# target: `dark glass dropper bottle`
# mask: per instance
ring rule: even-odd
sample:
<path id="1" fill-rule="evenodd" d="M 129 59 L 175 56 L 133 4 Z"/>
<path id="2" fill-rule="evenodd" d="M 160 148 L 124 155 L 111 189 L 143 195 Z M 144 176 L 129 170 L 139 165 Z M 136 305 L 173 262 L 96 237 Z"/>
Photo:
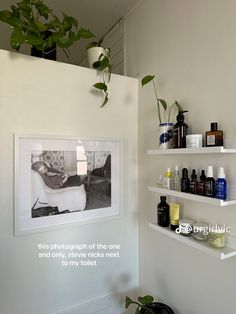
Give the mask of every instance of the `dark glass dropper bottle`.
<path id="1" fill-rule="evenodd" d="M 189 188 L 190 184 L 188 176 L 188 170 L 187 168 L 183 168 L 182 171 L 181 186 L 181 192 L 185 192 L 187 193 L 189 192 Z"/>
<path id="2" fill-rule="evenodd" d="M 190 193 L 195 194 L 197 194 L 197 176 L 195 168 L 194 170 L 193 168 L 192 172 L 190 184 Z"/>
<path id="3" fill-rule="evenodd" d="M 212 166 L 208 166 L 207 172 L 207 176 L 205 186 L 205 196 L 212 197 L 216 196 L 215 195 L 215 179 L 213 177 L 213 168 Z"/>
<path id="4" fill-rule="evenodd" d="M 206 177 L 204 169 L 203 171 L 202 169 L 200 177 L 200 181 L 197 184 L 197 194 L 200 195 L 204 196 L 205 194 L 205 189 Z"/>

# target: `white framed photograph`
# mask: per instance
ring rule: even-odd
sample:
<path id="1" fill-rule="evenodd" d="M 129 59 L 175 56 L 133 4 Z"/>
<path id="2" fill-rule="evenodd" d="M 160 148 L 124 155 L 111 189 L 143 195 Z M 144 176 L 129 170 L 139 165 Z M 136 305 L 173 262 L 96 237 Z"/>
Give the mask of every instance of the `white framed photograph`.
<path id="1" fill-rule="evenodd" d="M 121 168 L 121 140 L 93 139 L 67 138 L 50 136 L 30 135 L 21 135 L 15 134 L 15 191 L 14 195 L 15 223 L 15 235 L 19 235 L 46 230 L 50 230 L 59 226 L 69 224 L 76 224 L 84 222 L 96 221 L 109 217 L 120 216 L 120 190 Z"/>

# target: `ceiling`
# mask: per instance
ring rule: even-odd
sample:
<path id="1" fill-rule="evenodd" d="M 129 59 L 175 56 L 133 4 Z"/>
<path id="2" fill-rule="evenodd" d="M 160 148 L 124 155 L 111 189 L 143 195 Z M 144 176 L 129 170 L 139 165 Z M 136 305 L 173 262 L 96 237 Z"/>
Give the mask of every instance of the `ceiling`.
<path id="1" fill-rule="evenodd" d="M 117 21 L 122 17 L 123 17 L 141 0 L 45 0 L 44 2 L 50 7 L 58 14 L 63 11 L 69 15 L 71 15 L 77 18 L 81 27 L 87 28 L 99 38 Z M 1 22 L 0 27 L 0 33 L 4 35 L 0 41 L 0 48 L 9 49 L 9 39 L 10 33 L 8 25 L 3 25 Z M 80 48 L 76 47 L 72 47 L 71 52 L 73 56 L 77 51 L 77 55 L 76 59 L 79 60 L 84 54 L 84 50 L 86 43 L 79 42 Z M 0 10 L 4 9 L 8 9 L 12 5 L 20 0 L 0 0 Z M 28 50 L 22 50 L 23 52 Z"/>

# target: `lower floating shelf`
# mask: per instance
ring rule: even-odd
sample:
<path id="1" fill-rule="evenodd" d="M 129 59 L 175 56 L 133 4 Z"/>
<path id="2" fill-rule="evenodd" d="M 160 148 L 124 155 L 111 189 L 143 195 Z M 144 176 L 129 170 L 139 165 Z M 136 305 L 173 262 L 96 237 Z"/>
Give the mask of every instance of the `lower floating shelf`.
<path id="1" fill-rule="evenodd" d="M 186 193 L 161 187 L 149 186 L 148 185 L 148 190 L 153 192 L 162 193 L 162 194 L 176 197 L 180 198 L 194 201 L 203 203 L 208 204 L 219 206 L 225 206 L 236 205 L 236 200 L 234 199 L 230 199 L 225 201 L 214 198 L 207 197 L 194 194 Z"/>
<path id="2" fill-rule="evenodd" d="M 149 227 L 176 240 L 192 247 L 208 254 L 216 257 L 221 260 L 227 259 L 236 256 L 236 249 L 229 246 L 227 246 L 223 248 L 213 248 L 208 245 L 207 241 L 200 241 L 196 240 L 191 237 L 181 235 L 176 233 L 168 228 L 165 228 L 153 223 L 149 223 Z M 229 237 L 232 238 L 234 237 Z"/>

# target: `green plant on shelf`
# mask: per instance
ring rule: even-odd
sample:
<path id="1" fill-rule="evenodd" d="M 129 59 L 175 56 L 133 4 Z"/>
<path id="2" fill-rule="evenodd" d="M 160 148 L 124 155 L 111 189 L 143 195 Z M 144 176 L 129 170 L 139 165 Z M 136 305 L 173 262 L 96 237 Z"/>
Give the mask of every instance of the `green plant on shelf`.
<path id="1" fill-rule="evenodd" d="M 181 105 L 176 101 L 169 107 L 164 99 L 158 97 L 157 88 L 155 81 L 155 75 L 148 75 L 144 77 L 143 78 L 141 82 L 142 86 L 142 87 L 151 82 L 153 83 L 154 91 L 157 104 L 158 119 L 159 123 L 162 123 L 163 119 L 162 121 L 161 107 L 164 111 L 164 113 L 167 113 L 167 121 L 163 121 L 166 122 L 170 122 L 171 112 L 172 110 L 176 105 L 178 112 L 183 110 Z"/>

